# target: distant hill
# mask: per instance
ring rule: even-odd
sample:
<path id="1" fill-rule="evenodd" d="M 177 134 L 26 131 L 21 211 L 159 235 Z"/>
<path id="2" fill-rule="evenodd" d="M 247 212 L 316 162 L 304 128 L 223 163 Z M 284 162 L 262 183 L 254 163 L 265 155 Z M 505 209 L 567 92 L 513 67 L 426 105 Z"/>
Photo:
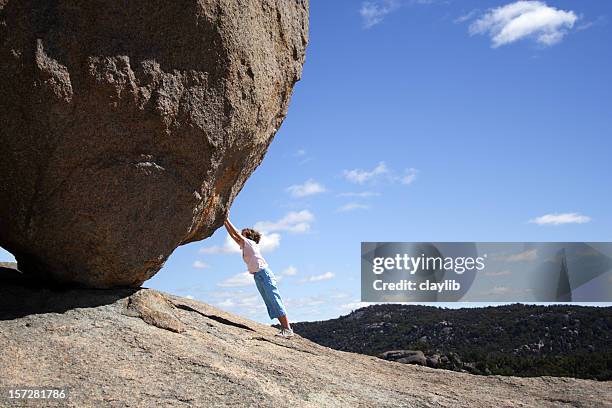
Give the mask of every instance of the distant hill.
<path id="1" fill-rule="evenodd" d="M 564 376 L 602 380 L 612 380 L 612 307 L 550 306 L 540 306 L 516 304 L 496 307 L 449 309 L 426 306 L 389 304 L 365 307 L 339 318 L 325 321 L 294 323 L 294 330 L 302 336 L 322 345 L 339 350 L 379 356 L 385 352 L 395 350 L 419 350 L 424 353 L 388 353 L 382 357 L 389 359 L 411 356 L 401 361 L 485 375 L 493 374 L 523 376 Z"/>

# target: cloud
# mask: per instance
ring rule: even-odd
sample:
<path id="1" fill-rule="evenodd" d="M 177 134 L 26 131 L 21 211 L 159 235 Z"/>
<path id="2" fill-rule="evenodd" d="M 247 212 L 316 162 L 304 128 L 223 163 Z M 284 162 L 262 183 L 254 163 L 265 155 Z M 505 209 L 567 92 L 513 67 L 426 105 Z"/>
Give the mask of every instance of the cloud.
<path id="1" fill-rule="evenodd" d="M 330 272 L 328 272 L 318 275 L 311 275 L 299 281 L 299 283 L 315 282 L 322 281 L 330 280 L 334 278 L 335 277 L 334 273 Z"/>
<path id="2" fill-rule="evenodd" d="M 511 274 L 510 271 L 506 270 L 501 270 L 503 271 L 499 271 L 491 272 L 485 271 L 484 275 L 487 276 L 494 277 L 507 276 Z"/>
<path id="3" fill-rule="evenodd" d="M 363 2 L 359 11 L 362 18 L 364 28 L 368 29 L 382 22 L 385 16 L 399 8 L 400 4 L 398 0 L 384 0 L 380 1 L 369 1 Z"/>
<path id="4" fill-rule="evenodd" d="M 405 185 L 410 185 L 415 181 L 419 172 L 416 168 L 409 168 L 405 169 L 403 174 L 398 174 L 388 167 L 385 162 L 381 161 L 376 167 L 371 170 L 360 169 L 344 170 L 343 173 L 343 177 L 348 181 L 357 184 L 361 184 L 372 183 L 383 177 L 390 183 L 394 183 L 398 182 Z M 342 193 L 341 196 L 346 196 L 365 197 L 381 194 L 369 192 L 364 192 L 362 193 Z"/>
<path id="5" fill-rule="evenodd" d="M 478 9 L 474 9 L 469 12 L 458 17 L 453 21 L 455 24 L 459 24 L 467 21 L 470 20 L 478 14 L 480 10 Z"/>
<path id="6" fill-rule="evenodd" d="M 578 26 L 576 28 L 577 31 L 581 31 L 586 30 L 593 27 L 602 26 L 607 24 L 607 17 L 603 15 L 598 17 L 597 18 L 597 19 L 589 21 L 584 22 Z"/>
<path id="7" fill-rule="evenodd" d="M 293 266 L 289 266 L 289 267 L 282 271 L 281 271 L 280 275 L 283 276 L 293 276 L 297 274 L 298 272 L 297 268 Z"/>
<path id="8" fill-rule="evenodd" d="M 286 303 L 291 308 L 297 308 L 312 307 L 321 305 L 327 302 L 320 296 L 310 296 L 312 297 L 294 298 L 287 298 Z"/>
<path id="9" fill-rule="evenodd" d="M 537 249 L 531 249 L 515 254 L 499 256 L 495 258 L 508 262 L 520 262 L 533 261 L 537 259 Z"/>
<path id="10" fill-rule="evenodd" d="M 575 224 L 582 224 L 590 222 L 591 218 L 588 216 L 582 215 L 578 213 L 558 213 L 554 214 L 548 214 L 529 220 L 530 223 L 534 223 L 538 225 L 552 225 Z"/>
<path id="11" fill-rule="evenodd" d="M 221 302 L 219 302 L 218 301 L 217 306 L 222 307 L 231 307 L 235 306 L 235 304 L 233 300 L 228 298 Z"/>
<path id="12" fill-rule="evenodd" d="M 305 164 L 313 160 L 313 159 L 308 153 L 305 149 L 298 149 L 298 150 L 294 152 L 292 156 L 299 159 L 297 163 L 301 165 Z"/>
<path id="13" fill-rule="evenodd" d="M 195 268 L 200 269 L 204 269 L 209 267 L 210 265 L 202 261 L 198 260 L 196 260 L 193 264 L 192 266 Z"/>
<path id="14" fill-rule="evenodd" d="M 359 184 L 363 184 L 376 178 L 379 176 L 389 173 L 389 170 L 384 162 L 380 162 L 375 168 L 370 171 L 362 170 L 363 169 L 344 170 L 343 174 L 346 179 L 351 182 Z"/>
<path id="15" fill-rule="evenodd" d="M 293 266 L 289 266 L 289 267 L 280 272 L 276 277 L 278 282 L 282 281 L 285 277 L 289 276 L 293 276 L 297 274 L 298 272 L 297 268 Z"/>
<path id="16" fill-rule="evenodd" d="M 244 293 L 240 290 L 238 291 L 222 290 L 218 291 L 214 290 L 212 291 L 207 291 L 206 294 L 207 297 L 218 298 L 224 298 L 238 296 L 242 295 Z"/>
<path id="17" fill-rule="evenodd" d="M 470 35 L 481 34 L 488 34 L 491 39 L 493 49 L 505 45 L 527 38 L 531 38 L 541 45 L 550 46 L 561 41 L 566 34 L 574 25 L 579 17 L 572 11 L 566 11 L 547 6 L 543 1 L 517 1 L 506 5 L 488 10 L 484 15 L 470 25 L 469 29 Z"/>
<path id="18" fill-rule="evenodd" d="M 205 247 L 200 249 L 198 253 L 209 254 L 218 254 L 237 253 L 241 252 L 240 248 L 230 236 L 226 234 L 224 245 L 220 246 Z"/>
<path id="19" fill-rule="evenodd" d="M 290 193 L 294 197 L 299 198 L 313 195 L 322 193 L 327 191 L 325 187 L 321 184 L 317 182 L 312 179 L 310 179 L 302 184 L 292 185 L 285 190 Z"/>
<path id="20" fill-rule="evenodd" d="M 338 197 L 346 197 L 365 198 L 380 196 L 381 194 L 382 193 L 368 191 L 363 191 L 365 192 L 347 192 L 338 194 Z"/>
<path id="21" fill-rule="evenodd" d="M 281 237 L 279 233 L 274 233 L 268 234 L 262 233 L 261 239 L 259 245 L 262 252 L 272 252 L 280 246 L 280 241 Z"/>
<path id="22" fill-rule="evenodd" d="M 509 287 L 501 286 L 495 286 L 489 293 L 489 294 L 496 295 L 501 295 L 510 293 L 512 291 Z"/>
<path id="23" fill-rule="evenodd" d="M 310 230 L 310 223 L 314 221 L 314 216 L 309 210 L 304 210 L 297 212 L 291 212 L 287 214 L 279 220 L 274 222 L 270 221 L 261 221 L 256 223 L 254 227 L 257 230 L 267 233 L 277 231 L 286 231 L 294 233 L 304 233 Z"/>
<path id="24" fill-rule="evenodd" d="M 350 310 L 350 311 L 369 306 L 374 303 L 366 302 L 361 302 L 357 301 L 355 302 L 344 304 L 339 306 L 340 309 L 346 310 Z"/>
<path id="25" fill-rule="evenodd" d="M 367 205 L 359 203 L 352 202 L 344 205 L 340 207 L 337 211 L 340 212 L 347 212 L 357 210 L 365 210 L 371 208 Z"/>
<path id="26" fill-rule="evenodd" d="M 413 183 L 416 179 L 417 178 L 418 170 L 413 168 L 409 168 L 411 169 L 406 169 L 405 173 L 406 174 L 400 177 L 400 182 L 405 185 L 409 185 Z"/>
<path id="27" fill-rule="evenodd" d="M 194 298 L 194 296 L 190 295 L 185 295 L 184 297 L 188 299 L 193 300 Z"/>
<path id="28" fill-rule="evenodd" d="M 205 247 L 200 249 L 199 252 L 205 254 L 219 254 L 242 253 L 239 246 L 228 234 L 225 239 L 224 245 L 220 246 Z M 259 245 L 262 252 L 271 252 L 279 247 L 281 238 L 280 234 L 276 233 L 262 233 L 261 239 Z"/>
<path id="29" fill-rule="evenodd" d="M 259 311 L 265 307 L 258 295 L 244 296 L 244 293 L 235 293 L 235 295 L 227 298 L 220 302 L 216 302 L 216 306 L 223 308 L 232 308 L 245 309 L 241 311 L 248 313 L 254 311 Z"/>
<path id="30" fill-rule="evenodd" d="M 275 250 L 280 246 L 281 236 L 277 231 L 287 231 L 293 233 L 304 233 L 310 231 L 310 224 L 314 219 L 314 215 L 307 210 L 296 212 L 291 212 L 287 214 L 279 220 L 274 222 L 268 221 L 263 221 L 257 222 L 253 228 L 260 231 L 262 235 L 259 245 L 262 252 L 271 252 Z M 224 254 L 241 253 L 240 247 L 228 234 L 225 238 L 224 244 L 215 246 L 201 248 L 199 252 L 205 254 Z"/>
<path id="31" fill-rule="evenodd" d="M 235 287 L 241 287 L 250 286 L 254 283 L 253 275 L 248 272 L 242 272 L 244 273 L 237 274 L 231 277 L 226 279 L 220 283 L 217 284 L 217 286 L 226 288 Z"/>

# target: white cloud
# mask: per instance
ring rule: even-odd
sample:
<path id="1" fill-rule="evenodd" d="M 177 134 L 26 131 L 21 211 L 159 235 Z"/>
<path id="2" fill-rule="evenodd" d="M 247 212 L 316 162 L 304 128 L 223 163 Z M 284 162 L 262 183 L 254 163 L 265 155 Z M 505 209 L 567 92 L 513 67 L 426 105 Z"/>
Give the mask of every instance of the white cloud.
<path id="1" fill-rule="evenodd" d="M 285 277 L 289 276 L 293 276 L 297 274 L 298 272 L 297 268 L 293 266 L 289 266 L 289 267 L 280 272 L 276 277 L 278 282 L 281 282 Z"/>
<path id="2" fill-rule="evenodd" d="M 209 254 L 214 254 L 237 253 L 241 252 L 239 245 L 228 235 L 226 235 L 224 245 L 220 246 L 204 247 L 199 250 L 200 253 Z"/>
<path id="3" fill-rule="evenodd" d="M 405 170 L 405 175 L 404 175 L 400 177 L 400 181 L 402 184 L 409 185 L 413 183 L 416 179 L 417 178 L 418 170 L 414 168 L 410 168 Z"/>
<path id="4" fill-rule="evenodd" d="M 475 15 L 479 13 L 479 9 L 474 9 L 469 12 L 458 17 L 454 20 L 454 23 L 459 24 L 459 23 L 463 23 L 467 21 L 472 19 Z"/>
<path id="5" fill-rule="evenodd" d="M 305 149 L 298 149 L 298 150 L 294 152 L 292 156 L 299 159 L 296 164 L 302 165 L 307 163 L 313 160 L 313 159 L 308 153 Z"/>
<path id="6" fill-rule="evenodd" d="M 599 16 L 597 19 L 589 21 L 584 21 L 583 23 L 576 27 L 576 30 L 581 31 L 586 30 L 593 27 L 600 26 L 607 24 L 607 17 L 603 15 Z"/>
<path id="7" fill-rule="evenodd" d="M 380 196 L 381 194 L 377 192 L 365 191 L 363 192 L 347 192 L 338 194 L 339 197 L 348 197 L 363 198 L 367 198 L 371 197 Z"/>
<path id="8" fill-rule="evenodd" d="M 190 295 L 185 295 L 187 296 L 183 296 L 186 298 L 192 300 L 194 299 L 194 296 Z"/>
<path id="9" fill-rule="evenodd" d="M 287 214 L 279 220 L 274 222 L 268 221 L 261 221 L 255 224 L 254 229 L 267 233 L 275 231 L 288 231 L 294 233 L 304 233 L 310 230 L 310 222 L 314 221 L 314 216 L 309 210 L 303 210 L 298 212 L 291 212 Z"/>
<path id="10" fill-rule="evenodd" d="M 253 279 L 253 275 L 248 272 L 242 272 L 244 273 L 237 274 L 231 277 L 226 279 L 220 283 L 216 286 L 229 288 L 230 287 L 243 287 L 252 285 L 254 281 Z"/>
<path id="11" fill-rule="evenodd" d="M 200 253 L 209 254 L 219 254 L 242 253 L 239 246 L 228 234 L 225 239 L 224 245 L 220 246 L 204 247 L 199 250 Z M 262 232 L 261 239 L 259 245 L 262 252 L 271 252 L 279 247 L 281 238 L 280 234 L 276 233 L 272 233 L 270 234 Z"/>
<path id="12" fill-rule="evenodd" d="M 569 29 L 573 27 L 579 17 L 572 11 L 567 11 L 548 6 L 543 1 L 518 1 L 506 5 L 488 10 L 484 15 L 470 25 L 469 30 L 470 34 L 488 34 L 491 39 L 493 49 L 526 38 L 532 38 L 541 45 L 549 46 L 561 41 Z"/>
<path id="13" fill-rule="evenodd" d="M 222 307 L 231 307 L 235 306 L 235 304 L 233 300 L 228 298 L 221 302 L 217 303 L 217 306 Z"/>
<path id="14" fill-rule="evenodd" d="M 260 250 L 264 253 L 268 252 L 272 252 L 280 246 L 280 242 L 281 236 L 277 233 L 265 234 L 267 233 L 262 233 L 260 242 L 259 243 Z"/>
<path id="15" fill-rule="evenodd" d="M 200 269 L 204 269 L 209 267 L 210 265 L 202 261 L 198 260 L 196 260 L 193 264 L 192 266 L 195 268 Z"/>
<path id="16" fill-rule="evenodd" d="M 325 187 L 321 184 L 317 182 L 312 179 L 310 179 L 302 184 L 293 185 L 285 189 L 294 197 L 299 198 L 313 195 L 322 193 L 327 191 Z"/>
<path id="17" fill-rule="evenodd" d="M 287 298 L 286 303 L 291 308 L 297 308 L 312 307 L 321 305 L 326 303 L 324 299 L 320 296 L 310 296 L 312 297 L 294 298 Z"/>
<path id="18" fill-rule="evenodd" d="M 364 27 L 366 28 L 370 28 L 379 23 L 382 22 L 385 16 L 394 11 L 399 7 L 399 2 L 396 0 L 383 0 L 381 1 L 369 1 L 363 2 L 359 11 L 362 18 Z"/>
<path id="19" fill-rule="evenodd" d="M 533 261 L 537 259 L 537 249 L 530 249 L 516 254 L 512 254 L 507 256 L 502 256 L 498 258 L 508 262 L 520 262 Z"/>
<path id="20" fill-rule="evenodd" d="M 530 220 L 529 223 L 534 223 L 538 225 L 551 225 L 574 224 L 582 224 L 590 222 L 591 218 L 588 216 L 582 215 L 578 213 L 560 213 L 556 214 L 547 214 Z"/>
<path id="21" fill-rule="evenodd" d="M 406 168 L 403 175 L 399 175 L 387 166 L 386 163 L 381 161 L 374 169 L 370 170 L 359 169 L 345 170 L 343 172 L 344 178 L 350 182 L 358 184 L 364 184 L 370 182 L 374 182 L 384 176 L 388 182 L 393 183 L 398 182 L 405 185 L 412 184 L 416 179 L 419 172 L 416 168 Z M 368 197 L 381 194 L 370 192 L 364 192 L 362 193 L 343 193 L 338 196 Z"/>
<path id="22" fill-rule="evenodd" d="M 344 170 L 343 174 L 346 179 L 351 182 L 359 184 L 363 184 L 389 172 L 388 168 L 384 162 L 380 162 L 374 169 L 370 171 L 362 170 L 363 169 Z"/>
<path id="23" fill-rule="evenodd" d="M 312 275 L 305 278 L 299 281 L 299 283 L 315 282 L 322 281 L 330 280 L 334 278 L 335 277 L 334 273 L 330 272 L 328 272 L 318 275 Z"/>
<path id="24" fill-rule="evenodd" d="M 297 274 L 298 272 L 297 268 L 293 266 L 289 266 L 289 267 L 282 271 L 281 271 L 280 275 L 285 276 L 293 276 Z"/>
<path id="25" fill-rule="evenodd" d="M 500 295 L 507 294 L 511 292 L 511 290 L 509 287 L 501 286 L 495 286 L 490 292 L 490 294 L 495 295 Z"/>
<path id="26" fill-rule="evenodd" d="M 366 302 L 361 302 L 357 301 L 355 302 L 344 304 L 339 306 L 340 309 L 346 310 L 350 310 L 350 311 L 369 306 L 370 305 L 374 303 Z"/>
<path id="27" fill-rule="evenodd" d="M 223 308 L 232 308 L 240 313 L 245 314 L 255 314 L 265 310 L 265 304 L 261 299 L 259 295 L 251 295 L 245 296 L 244 293 L 237 292 L 232 296 L 227 298 L 222 301 L 216 303 L 216 306 Z"/>
<path id="28" fill-rule="evenodd" d="M 352 202 L 344 205 L 340 207 L 337 211 L 340 212 L 347 212 L 357 210 L 365 210 L 371 208 L 367 205 L 359 203 Z"/>
<path id="29" fill-rule="evenodd" d="M 218 298 L 224 298 L 237 296 L 241 296 L 244 292 L 240 290 L 238 291 L 222 290 L 216 291 L 218 290 L 215 290 L 211 291 L 207 291 L 206 294 L 207 297 Z"/>
<path id="30" fill-rule="evenodd" d="M 298 212 L 290 212 L 278 221 L 261 221 L 256 223 L 253 228 L 261 232 L 261 238 L 259 245 L 262 252 L 271 252 L 275 250 L 280 246 L 281 235 L 275 231 L 287 231 L 293 233 L 304 233 L 310 231 L 310 223 L 314 220 L 314 216 L 309 210 L 303 210 Z M 225 238 L 224 244 L 215 246 L 201 248 L 199 252 L 205 254 L 224 254 L 241 253 L 240 247 L 228 234 Z"/>
<path id="31" fill-rule="evenodd" d="M 511 274 L 510 271 L 506 270 L 501 270 L 503 271 L 497 271 L 491 272 L 485 271 L 484 275 L 487 276 L 494 277 L 507 276 Z"/>

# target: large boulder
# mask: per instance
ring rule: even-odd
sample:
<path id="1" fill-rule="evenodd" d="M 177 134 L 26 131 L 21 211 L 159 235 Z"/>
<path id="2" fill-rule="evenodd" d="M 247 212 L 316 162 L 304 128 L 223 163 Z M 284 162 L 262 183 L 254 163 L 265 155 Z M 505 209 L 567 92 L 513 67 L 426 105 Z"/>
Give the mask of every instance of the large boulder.
<path id="1" fill-rule="evenodd" d="M 177 246 L 209 237 L 222 223 L 228 207 L 261 160 L 285 116 L 294 84 L 301 77 L 308 32 L 308 0 L 132 0 L 128 2 L 105 0 L 0 0 L 0 245 L 15 254 L 20 270 L 37 280 L 101 288 L 139 285 L 156 273 Z"/>

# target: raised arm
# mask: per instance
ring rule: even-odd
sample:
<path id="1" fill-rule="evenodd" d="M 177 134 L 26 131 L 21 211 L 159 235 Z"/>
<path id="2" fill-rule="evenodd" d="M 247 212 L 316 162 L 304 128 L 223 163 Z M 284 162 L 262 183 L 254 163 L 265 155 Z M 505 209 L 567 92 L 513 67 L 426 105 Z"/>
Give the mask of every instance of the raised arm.
<path id="1" fill-rule="evenodd" d="M 231 222 L 228 217 L 224 223 L 225 226 L 229 234 L 241 248 L 244 242 L 244 239 L 240 233 Z"/>

